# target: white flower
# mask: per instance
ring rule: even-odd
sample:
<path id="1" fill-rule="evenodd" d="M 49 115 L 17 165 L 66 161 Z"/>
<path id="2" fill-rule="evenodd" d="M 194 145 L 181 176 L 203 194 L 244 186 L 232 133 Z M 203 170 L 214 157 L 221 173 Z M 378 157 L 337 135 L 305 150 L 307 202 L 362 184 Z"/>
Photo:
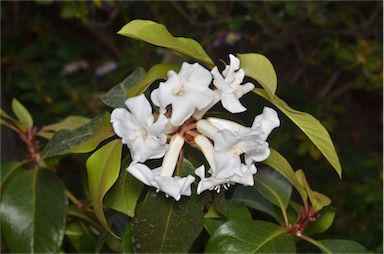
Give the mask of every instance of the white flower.
<path id="1" fill-rule="evenodd" d="M 194 176 L 189 175 L 186 177 L 182 177 L 174 176 L 176 177 L 168 176 L 160 176 L 161 167 L 152 170 L 147 166 L 140 163 L 135 164 L 131 164 L 126 170 L 139 180 L 145 184 L 157 188 L 157 191 L 161 191 L 172 197 L 177 201 L 181 199 L 181 195 L 187 196 L 191 196 L 191 185 L 195 180 Z"/>
<path id="2" fill-rule="evenodd" d="M 201 110 L 205 107 L 210 104 L 213 98 L 213 92 L 209 87 L 212 77 L 209 71 L 197 63 L 193 64 L 183 63 L 180 71 L 178 74 L 173 71 L 168 71 L 168 80 L 160 83 L 159 88 L 155 89 L 151 94 L 151 99 L 155 105 L 160 107 L 160 112 L 165 114 L 167 105 L 172 105 L 172 113 L 170 123 L 175 126 L 179 126 L 183 124 L 185 120 L 192 116 L 196 109 Z"/>
<path id="3" fill-rule="evenodd" d="M 184 138 L 179 135 L 174 135 L 170 141 L 169 148 L 165 154 L 163 159 L 162 166 L 152 170 L 147 166 L 143 164 L 139 163 L 132 163 L 127 169 L 128 173 L 129 172 L 139 180 L 145 184 L 157 188 L 157 191 L 161 191 L 172 197 L 178 201 L 182 195 L 189 196 L 191 195 L 191 184 L 194 182 L 195 178 L 191 175 L 182 178 L 178 176 L 173 176 L 173 175 L 177 162 L 180 152 L 184 143 Z"/>
<path id="4" fill-rule="evenodd" d="M 231 54 L 230 55 L 230 66 L 227 65 L 221 75 L 216 66 L 211 71 L 214 78 L 213 83 L 216 87 L 221 93 L 221 102 L 223 106 L 227 110 L 232 113 L 237 113 L 245 111 L 247 109 L 240 103 L 239 99 L 245 94 L 253 90 L 255 86 L 251 83 L 248 83 L 241 85 L 245 76 L 244 72 L 240 67 L 240 60 Z"/>
<path id="5" fill-rule="evenodd" d="M 268 107 L 264 107 L 262 114 L 255 117 L 252 127 L 253 130 L 259 130 L 262 132 L 259 136 L 259 140 L 262 141 L 268 145 L 266 141 L 272 130 L 280 125 L 280 121 L 278 117 L 277 112 L 273 109 Z M 270 148 L 265 149 L 261 146 L 255 148 L 247 152 L 244 157 L 246 164 L 249 165 L 255 162 L 260 162 L 265 160 L 269 157 L 270 153 Z"/>
<path id="6" fill-rule="evenodd" d="M 225 178 L 218 177 L 216 172 L 219 171 L 211 172 L 211 176 L 207 178 L 205 176 L 205 170 L 203 165 L 195 170 L 195 174 L 199 176 L 201 179 L 198 185 L 197 190 L 197 194 L 199 194 L 206 190 L 216 190 L 219 194 L 222 186 L 226 191 L 232 184 L 238 183 L 247 186 L 254 186 L 254 181 L 253 176 L 257 171 L 256 167 L 252 164 L 253 165 L 248 166 L 244 164 L 241 164 L 241 168 L 229 176 Z"/>
<path id="7" fill-rule="evenodd" d="M 148 159 L 161 158 L 164 154 L 168 146 L 166 143 L 166 137 L 164 131 L 168 123 L 168 119 L 164 115 L 160 114 L 156 122 L 154 124 L 154 119 L 152 113 L 152 109 L 149 102 L 143 94 L 139 96 L 130 98 L 125 101 L 125 104 L 129 111 L 123 108 L 114 109 L 111 115 L 111 120 L 114 131 L 118 136 L 122 138 L 122 143 L 127 145 L 129 147 L 133 163 L 146 161 Z"/>

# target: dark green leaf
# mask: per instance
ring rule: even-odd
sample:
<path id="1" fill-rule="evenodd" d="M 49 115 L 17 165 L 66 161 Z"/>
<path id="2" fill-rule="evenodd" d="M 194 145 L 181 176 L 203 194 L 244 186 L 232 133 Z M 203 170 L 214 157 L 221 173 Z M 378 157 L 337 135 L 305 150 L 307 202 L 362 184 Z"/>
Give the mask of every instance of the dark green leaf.
<path id="1" fill-rule="evenodd" d="M 146 74 L 143 78 L 132 86 L 130 88 L 123 96 L 127 95 L 127 97 L 132 97 L 137 96 L 145 92 L 146 89 L 155 81 L 161 79 L 165 79 L 167 78 L 167 74 L 169 70 L 173 70 L 176 71 L 180 69 L 180 66 L 173 64 L 165 64 L 161 63 L 163 64 L 158 64 L 153 66 Z"/>
<path id="2" fill-rule="evenodd" d="M 114 133 L 112 125 L 110 121 L 110 114 L 106 111 L 103 118 L 101 122 L 89 137 L 83 142 L 79 145 L 70 150 L 69 152 L 74 153 L 85 153 L 93 151 L 102 141 L 106 140 L 114 135 L 116 133 Z"/>
<path id="3" fill-rule="evenodd" d="M 272 99 L 265 90 L 261 89 L 254 89 L 253 91 L 257 94 L 269 101 L 285 114 L 289 118 L 301 129 L 316 146 L 334 168 L 341 178 L 342 170 L 341 165 L 338 156 L 331 138 L 328 132 L 322 124 L 315 118 L 311 115 L 307 113 L 302 112 L 295 110 L 290 107 L 282 100 L 275 95 Z"/>
<path id="4" fill-rule="evenodd" d="M 120 83 L 112 88 L 105 94 L 100 96 L 100 99 L 107 105 L 113 108 L 125 108 L 125 104 L 124 103 L 128 97 L 127 98 L 127 93 L 130 88 L 142 79 L 145 75 L 145 71 L 141 68 L 138 68 Z"/>
<path id="5" fill-rule="evenodd" d="M 269 59 L 264 56 L 260 54 L 252 53 L 246 54 L 239 54 L 237 55 L 240 60 L 240 66 L 244 71 L 245 75 L 254 79 L 263 87 L 268 94 L 270 98 L 273 98 L 277 88 L 277 77 L 276 72 L 272 64 Z"/>
<path id="6" fill-rule="evenodd" d="M 94 152 L 87 160 L 86 165 L 88 176 L 88 180 L 92 204 L 96 215 L 100 222 L 106 230 L 112 233 L 110 229 L 107 221 L 104 214 L 103 207 L 103 199 L 108 190 L 109 190 L 116 181 L 118 177 L 121 163 L 122 149 L 122 144 L 120 139 L 118 139 L 110 142 Z"/>
<path id="7" fill-rule="evenodd" d="M 131 239 L 131 225 L 129 222 L 124 232 L 124 235 L 122 239 L 122 253 L 126 254 L 127 253 L 134 253 Z"/>
<path id="8" fill-rule="evenodd" d="M 171 49 L 182 54 L 192 58 L 196 60 L 209 67 L 213 67 L 214 65 L 213 61 L 209 57 L 199 43 L 192 39 L 179 37 L 173 37 L 164 25 L 148 20 L 133 20 L 124 26 L 118 33 L 118 34 L 129 37 L 134 39 L 141 40 L 154 45 Z"/>
<path id="9" fill-rule="evenodd" d="M 295 253 L 295 246 L 292 237 L 289 236 L 285 228 L 269 222 L 264 221 L 246 220 L 231 220 L 220 227 L 209 240 L 205 250 L 206 253 Z"/>
<path id="10" fill-rule="evenodd" d="M 348 240 L 331 239 L 324 240 L 316 241 L 314 243 L 315 245 L 320 248 L 323 253 L 330 253 L 328 254 L 337 253 L 368 253 L 368 252 L 365 247 L 356 242 Z"/>
<path id="11" fill-rule="evenodd" d="M 238 219 L 247 219 L 251 220 L 252 218 L 250 213 L 247 207 L 241 202 L 236 201 L 232 200 L 227 200 L 228 215 L 226 219 L 214 219 L 205 217 L 204 220 L 204 227 L 211 236 L 222 224 L 223 224 L 227 221 Z"/>
<path id="12" fill-rule="evenodd" d="M 232 196 L 233 200 L 242 202 L 249 207 L 258 211 L 260 211 L 269 215 L 283 225 L 284 221 L 282 219 L 280 214 L 276 208 L 270 203 L 253 187 L 238 186 L 235 190 Z"/>
<path id="13" fill-rule="evenodd" d="M 203 226 L 203 201 L 201 196 L 193 195 L 190 197 L 183 196 L 178 202 L 171 198 L 166 198 L 163 193 L 158 194 L 153 190 L 149 191 L 145 200 L 140 209 L 135 216 L 132 223 L 132 240 L 134 252 L 150 252 L 163 253 L 167 252 L 186 253 L 189 249 L 202 230 Z"/>
<path id="14" fill-rule="evenodd" d="M 91 231 L 83 223 L 76 221 L 72 222 L 67 225 L 65 233 L 68 238 L 68 239 L 71 244 L 76 250 L 77 252 L 82 253 L 91 253 L 95 252 L 96 246 L 96 240 L 94 235 L 92 235 Z"/>
<path id="15" fill-rule="evenodd" d="M 273 168 L 279 172 L 281 174 L 295 187 L 305 201 L 307 199 L 307 195 L 304 188 L 301 186 L 296 177 L 293 169 L 287 160 L 279 153 L 275 150 L 271 148 L 270 149 L 270 155 L 263 163 Z"/>
<path id="16" fill-rule="evenodd" d="M 69 153 L 71 149 L 83 143 L 93 132 L 103 119 L 103 115 L 101 115 L 94 118 L 88 123 L 76 129 L 72 130 L 64 129 L 57 132 L 48 143 L 45 148 L 42 154 L 42 159 L 46 159 L 54 156 L 63 155 Z"/>
<path id="17" fill-rule="evenodd" d="M 284 211 L 287 207 L 291 198 L 292 187 L 290 183 L 279 173 L 277 171 L 266 168 L 261 168 L 255 175 L 255 188 L 268 200 L 279 207 Z"/>
<path id="18" fill-rule="evenodd" d="M 137 201 L 140 196 L 141 192 L 143 188 L 143 184 L 135 178 L 130 174 L 129 174 L 123 169 L 116 183 L 106 195 L 105 200 L 106 205 L 113 209 L 123 213 L 131 217 L 135 216 L 135 212 Z"/>
<path id="19" fill-rule="evenodd" d="M 335 216 L 336 210 L 335 208 L 331 207 L 327 207 L 325 208 L 320 210 L 319 212 L 320 218 L 314 222 L 309 223 L 309 224 L 306 230 L 305 229 L 305 234 L 310 235 L 310 234 L 319 233 L 325 232 L 332 224 Z"/>
<path id="20" fill-rule="evenodd" d="M 33 127 L 33 121 L 32 117 L 29 112 L 18 100 L 14 98 L 11 105 L 12 107 L 12 109 L 18 120 L 19 121 L 14 123 L 24 132 Z"/>
<path id="21" fill-rule="evenodd" d="M 1 196 L 8 184 L 13 178 L 21 172 L 21 168 L 22 164 L 21 162 L 9 162 L 1 164 L 0 177 L 1 175 Z"/>
<path id="22" fill-rule="evenodd" d="M 35 169 L 21 173 L 8 185 L 3 194 L 0 210 L 2 229 L 2 234 L 11 252 L 16 253 L 24 252 L 35 253 L 58 253 L 63 239 L 65 226 L 65 221 L 68 205 L 64 187 L 57 175 L 45 169 L 35 168 Z"/>

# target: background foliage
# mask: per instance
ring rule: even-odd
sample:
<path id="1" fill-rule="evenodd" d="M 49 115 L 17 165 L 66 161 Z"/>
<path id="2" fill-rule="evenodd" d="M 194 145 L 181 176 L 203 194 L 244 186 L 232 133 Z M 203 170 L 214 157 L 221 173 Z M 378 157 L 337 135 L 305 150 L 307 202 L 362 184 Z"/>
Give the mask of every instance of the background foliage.
<path id="1" fill-rule="evenodd" d="M 33 116 L 36 125 L 40 126 L 57 121 L 70 114 L 91 117 L 110 109 L 101 103 L 99 96 L 121 81 L 139 66 L 147 70 L 159 61 L 173 63 L 184 60 L 179 56 L 144 43 L 128 39 L 115 34 L 123 25 L 135 18 L 150 19 L 166 25 L 173 35 L 193 38 L 200 42 L 213 59 L 224 59 L 230 53 L 258 52 L 267 56 L 275 66 L 278 76 L 278 96 L 284 98 L 293 108 L 309 112 L 318 118 L 329 130 L 340 155 L 343 171 L 343 180 L 339 180 L 317 150 L 288 120 L 284 119 L 279 131 L 281 135 L 274 135 L 270 141 L 291 163 L 295 168 L 304 168 L 312 172 L 306 175 L 315 189 L 332 197 L 334 207 L 338 208 L 333 226 L 325 233 L 328 238 L 337 237 L 358 241 L 373 252 L 382 252 L 382 112 L 382 47 L 383 15 L 382 2 L 148 2 L 115 2 L 95 0 L 91 2 L 55 2 L 47 1 L 25 2 L 1 2 L 1 107 L 7 110 L 14 96 L 26 106 Z M 1 156 L 2 162 L 23 158 L 27 152 L 19 140 L 3 127 L 1 133 Z M 81 182 L 72 181 L 81 173 L 75 168 L 85 159 L 80 156 L 66 160 L 59 172 L 65 183 L 81 197 L 82 193 Z M 247 102 L 249 122 L 262 105 Z"/>

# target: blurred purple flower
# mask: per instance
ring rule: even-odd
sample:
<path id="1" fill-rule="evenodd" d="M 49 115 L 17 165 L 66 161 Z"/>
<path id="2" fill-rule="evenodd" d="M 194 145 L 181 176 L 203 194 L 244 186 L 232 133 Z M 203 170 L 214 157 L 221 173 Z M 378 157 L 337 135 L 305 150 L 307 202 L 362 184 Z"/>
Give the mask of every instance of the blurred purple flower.
<path id="1" fill-rule="evenodd" d="M 89 65 L 87 61 L 83 59 L 80 59 L 69 63 L 64 66 L 60 74 L 63 77 L 69 75 L 70 75 L 81 70 L 87 69 Z"/>
<path id="2" fill-rule="evenodd" d="M 117 69 L 117 63 L 112 61 L 111 61 L 98 66 L 95 71 L 94 75 L 98 77 L 104 76 L 104 75 Z"/>
<path id="3" fill-rule="evenodd" d="M 238 30 L 231 30 L 227 31 L 224 31 L 218 34 L 214 40 L 213 42 L 213 46 L 216 47 L 217 47 L 224 43 L 228 45 L 232 46 L 237 42 L 243 38 L 248 39 L 249 39 L 249 36 L 243 32 Z"/>

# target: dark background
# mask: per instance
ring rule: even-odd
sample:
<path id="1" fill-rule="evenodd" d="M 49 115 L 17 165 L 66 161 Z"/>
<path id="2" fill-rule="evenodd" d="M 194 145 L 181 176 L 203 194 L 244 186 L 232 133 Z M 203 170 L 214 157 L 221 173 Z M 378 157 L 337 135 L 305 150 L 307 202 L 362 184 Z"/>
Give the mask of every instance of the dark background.
<path id="1" fill-rule="evenodd" d="M 318 238 L 335 238 L 356 240 L 374 252 L 382 252 L 383 206 L 382 136 L 383 34 L 383 10 L 381 1 L 341 2 L 326 1 L 316 2 L 253 2 L 249 1 L 205 2 L 149 2 L 137 1 L 117 2 L 99 1 L 61 2 L 45 1 L 11 2 L 1 1 L 1 107 L 10 113 L 10 101 L 15 97 L 29 109 L 37 126 L 55 122 L 70 114 L 92 117 L 108 109 L 100 102 L 99 96 L 121 81 L 139 66 L 147 70 L 153 65 L 162 62 L 179 62 L 183 59 L 167 51 L 115 34 L 119 29 L 133 18 L 150 19 L 165 25 L 173 35 L 192 38 L 200 42 L 213 60 L 222 59 L 228 63 L 228 54 L 253 52 L 265 54 L 275 66 L 278 77 L 278 88 L 277 95 L 295 109 L 308 112 L 320 120 L 330 132 L 340 156 L 343 169 L 343 179 L 339 180 L 336 173 L 300 130 L 281 114 L 282 126 L 271 135 L 270 144 L 287 158 L 295 169 L 304 169 L 313 189 L 330 196 L 337 211 L 333 227 Z M 2 126 L 1 135 L 1 160 L 8 161 L 23 158 L 26 154 L 21 142 Z M 245 114 L 248 124 L 266 103 L 262 98 L 247 95 L 243 98 L 249 110 Z M 95 71 L 105 63 L 111 63 L 102 70 Z M 67 65 L 72 63 L 73 68 L 71 73 Z"/>

